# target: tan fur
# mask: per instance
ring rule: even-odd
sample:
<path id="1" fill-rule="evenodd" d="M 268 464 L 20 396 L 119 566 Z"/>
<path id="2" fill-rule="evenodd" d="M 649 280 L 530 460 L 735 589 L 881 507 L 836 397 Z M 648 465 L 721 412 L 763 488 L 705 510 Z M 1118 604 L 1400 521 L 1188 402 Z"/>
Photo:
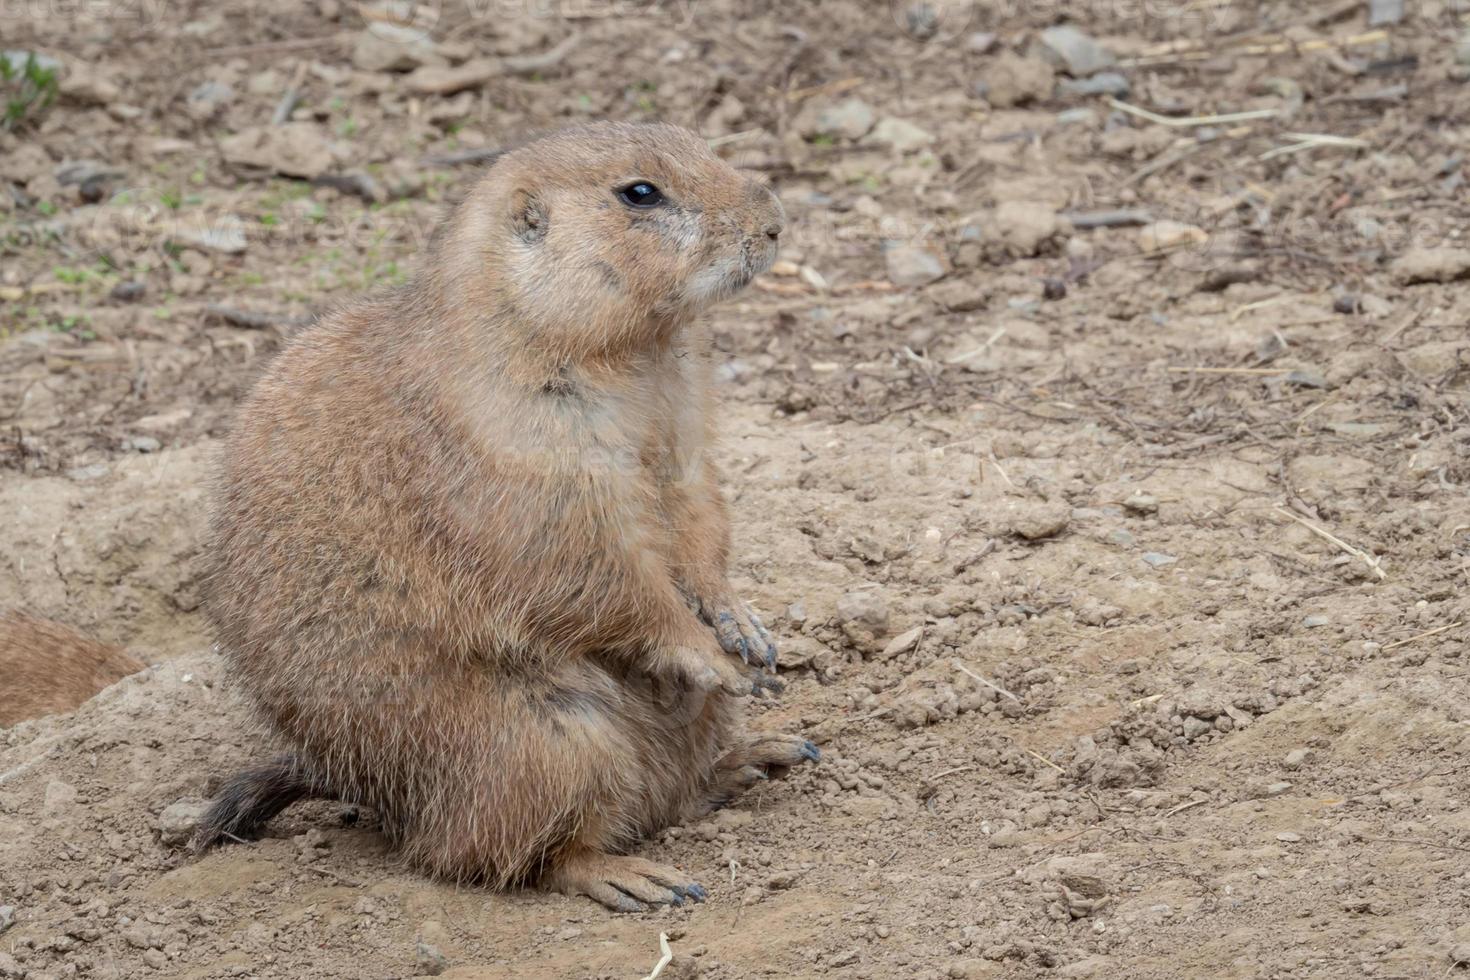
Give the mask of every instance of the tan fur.
<path id="1" fill-rule="evenodd" d="M 624 907 L 689 895 L 692 884 L 672 870 L 609 855 L 727 791 L 721 754 L 739 749 L 732 696 L 751 693 L 751 671 L 720 646 L 764 657 L 765 632 L 726 581 L 729 528 L 709 450 L 709 356 L 699 313 L 770 265 L 784 216 L 773 194 L 720 161 L 696 135 L 673 127 L 603 124 L 552 135 L 500 157 L 436 234 L 422 276 L 398 292 L 344 309 L 294 339 L 244 403 L 228 446 L 215 515 L 209 610 L 230 670 L 308 773 L 298 783 L 282 769 L 259 812 L 265 819 L 309 783 L 376 808 L 404 854 L 434 873 L 503 887 L 536 882 Z M 618 200 L 615 190 L 639 178 L 656 183 L 677 206 L 640 213 Z M 800 742 L 779 738 L 765 755 L 770 766 L 800 761 Z"/>
<path id="2" fill-rule="evenodd" d="M 0 727 L 10 726 L 31 718 L 71 711 L 111 684 L 146 667 L 120 648 L 97 642 L 68 627 L 16 612 L 0 612 Z"/>

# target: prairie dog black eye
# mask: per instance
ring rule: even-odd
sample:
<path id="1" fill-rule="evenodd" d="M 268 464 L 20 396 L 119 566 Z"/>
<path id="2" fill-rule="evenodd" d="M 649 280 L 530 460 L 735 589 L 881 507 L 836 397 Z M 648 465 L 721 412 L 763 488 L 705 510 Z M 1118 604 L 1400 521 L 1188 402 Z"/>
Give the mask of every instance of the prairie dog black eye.
<path id="1" fill-rule="evenodd" d="M 622 188 L 617 192 L 619 197 L 623 202 L 631 207 L 643 209 L 656 207 L 665 202 L 664 194 L 654 185 L 646 181 L 637 181 Z"/>

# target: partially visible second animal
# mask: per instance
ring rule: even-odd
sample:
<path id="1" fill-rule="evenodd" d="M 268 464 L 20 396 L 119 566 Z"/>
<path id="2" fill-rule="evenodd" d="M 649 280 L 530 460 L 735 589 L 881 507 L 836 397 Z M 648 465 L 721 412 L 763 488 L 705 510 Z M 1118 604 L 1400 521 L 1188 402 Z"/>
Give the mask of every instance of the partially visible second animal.
<path id="1" fill-rule="evenodd" d="M 29 719 L 72 711 L 107 686 L 147 666 L 118 647 L 98 642 L 66 626 L 15 611 L 0 611 L 0 729 Z"/>

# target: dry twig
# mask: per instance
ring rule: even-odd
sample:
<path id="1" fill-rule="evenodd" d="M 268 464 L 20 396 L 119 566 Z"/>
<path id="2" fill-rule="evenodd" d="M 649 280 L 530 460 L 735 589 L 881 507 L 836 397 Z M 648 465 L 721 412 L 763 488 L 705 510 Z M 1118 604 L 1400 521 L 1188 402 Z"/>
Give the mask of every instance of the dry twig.
<path id="1" fill-rule="evenodd" d="M 1024 703 L 1021 698 L 1009 691 L 997 685 L 970 669 L 957 659 L 952 659 L 953 666 L 960 671 L 985 686 L 1019 703 Z"/>
<path id="2" fill-rule="evenodd" d="M 1281 514 L 1298 523 L 1346 553 L 1358 558 L 1366 563 L 1380 581 L 1385 579 L 1386 575 L 1381 566 L 1381 559 L 1348 544 L 1324 529 L 1278 505 L 1275 509 Z"/>
<path id="3" fill-rule="evenodd" d="M 1415 642 L 1433 636 L 1449 631 L 1464 625 L 1464 621 L 1458 621 L 1451 624 L 1426 631 L 1397 642 L 1383 646 L 1383 650 L 1386 652 Z"/>
<path id="4" fill-rule="evenodd" d="M 1271 118 L 1280 115 L 1280 109 L 1263 109 L 1211 115 L 1180 117 L 1165 116 L 1121 101 L 1115 98 L 1109 98 L 1108 102 L 1111 107 L 1157 124 L 1172 127 L 1196 127 Z"/>
<path id="5" fill-rule="evenodd" d="M 1166 370 L 1170 373 L 1183 373 L 1225 375 L 1271 376 L 1290 373 L 1292 369 L 1284 368 L 1211 367 L 1178 366 L 1169 366 Z"/>
<path id="6" fill-rule="evenodd" d="M 661 932 L 659 938 L 661 957 L 654 967 L 651 973 L 641 980 L 656 980 L 673 958 L 673 954 L 668 939 L 667 933 Z"/>

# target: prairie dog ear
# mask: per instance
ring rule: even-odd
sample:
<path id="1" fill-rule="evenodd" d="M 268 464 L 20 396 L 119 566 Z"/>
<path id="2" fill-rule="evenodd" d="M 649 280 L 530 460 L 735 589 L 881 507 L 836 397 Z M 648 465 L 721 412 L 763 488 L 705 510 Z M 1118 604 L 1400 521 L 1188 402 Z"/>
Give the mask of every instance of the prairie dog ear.
<path id="1" fill-rule="evenodd" d="M 511 196 L 511 222 L 515 234 L 529 245 L 544 239 L 549 225 L 549 215 L 546 207 L 540 198 L 525 190 L 517 190 Z"/>

